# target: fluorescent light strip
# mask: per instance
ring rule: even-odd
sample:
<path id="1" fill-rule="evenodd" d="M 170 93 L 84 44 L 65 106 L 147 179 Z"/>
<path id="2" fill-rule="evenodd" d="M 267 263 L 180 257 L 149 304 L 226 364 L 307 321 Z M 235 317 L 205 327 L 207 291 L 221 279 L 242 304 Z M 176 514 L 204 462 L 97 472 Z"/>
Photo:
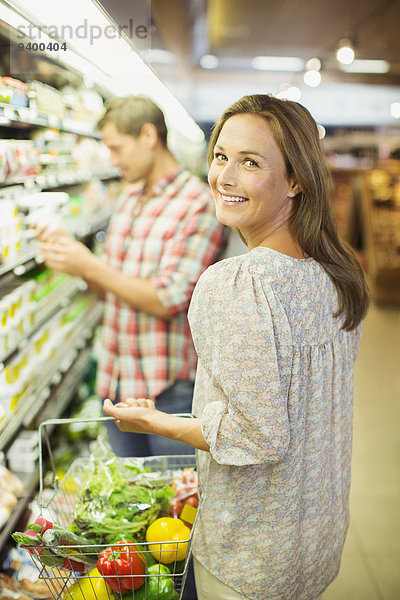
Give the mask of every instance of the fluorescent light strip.
<path id="1" fill-rule="evenodd" d="M 384 60 L 368 60 L 356 59 L 350 65 L 340 64 L 339 66 L 342 71 L 350 73 L 388 73 L 390 66 L 388 62 Z"/>
<path id="2" fill-rule="evenodd" d="M 61 4 L 52 0 L 35 0 L 34 7 L 35 16 L 32 12 L 32 0 L 18 0 L 14 4 L 36 23 L 47 26 L 49 33 L 56 31 L 72 34 L 71 40 L 66 39 L 68 51 L 59 53 L 57 59 L 79 70 L 114 94 L 120 95 L 143 94 L 150 96 L 164 110 L 169 126 L 190 140 L 199 143 L 204 142 L 204 133 L 174 96 L 122 37 L 110 37 L 104 34 L 96 39 L 91 38 L 91 33 L 110 31 L 114 28 L 103 14 L 91 0 L 70 0 Z M 31 21 L 21 17 L 10 10 L 7 21 L 17 28 L 23 25 L 26 30 Z M 78 32 L 85 33 L 85 22 L 87 35 L 78 36 Z M 41 32 L 42 40 L 48 36 Z M 37 27 L 34 31 L 38 35 L 39 31 Z"/>
<path id="3" fill-rule="evenodd" d="M 12 26 L 13 28 L 18 29 L 18 27 L 22 26 L 27 28 L 31 24 L 26 19 L 20 16 L 14 11 L 9 8 L 5 4 L 1 4 L 0 13 L 0 19 L 6 23 Z"/>
<path id="4" fill-rule="evenodd" d="M 252 59 L 252 67 L 257 70 L 276 71 L 284 71 L 299 72 L 304 69 L 304 62 L 301 58 L 297 57 L 269 56 L 258 56 Z"/>

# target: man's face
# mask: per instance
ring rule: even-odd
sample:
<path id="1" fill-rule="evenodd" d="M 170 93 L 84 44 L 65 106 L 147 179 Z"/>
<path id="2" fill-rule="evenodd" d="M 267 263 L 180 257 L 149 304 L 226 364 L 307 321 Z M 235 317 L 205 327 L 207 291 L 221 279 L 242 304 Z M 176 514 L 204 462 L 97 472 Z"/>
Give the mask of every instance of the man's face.
<path id="1" fill-rule="evenodd" d="M 122 176 L 129 182 L 134 182 L 147 177 L 153 165 L 153 152 L 147 143 L 145 137 L 141 134 L 136 138 L 131 135 L 120 133 L 114 123 L 107 123 L 102 130 L 102 137 L 103 141 L 110 150 L 110 159 L 112 165 L 120 168 Z"/>

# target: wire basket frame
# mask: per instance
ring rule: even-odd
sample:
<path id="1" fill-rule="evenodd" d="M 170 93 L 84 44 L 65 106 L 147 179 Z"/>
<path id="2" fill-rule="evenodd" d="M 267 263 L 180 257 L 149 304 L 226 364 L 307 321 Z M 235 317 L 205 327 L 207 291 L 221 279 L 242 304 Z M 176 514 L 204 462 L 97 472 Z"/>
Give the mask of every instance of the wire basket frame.
<path id="1" fill-rule="evenodd" d="M 125 545 L 130 561 L 138 558 L 146 563 L 144 574 L 126 573 L 119 573 L 117 568 L 115 576 L 97 571 L 99 553 L 117 544 L 82 544 L 78 546 L 60 545 L 53 547 L 51 557 L 43 556 L 43 550 L 34 546 L 26 547 L 39 571 L 39 578 L 45 581 L 54 600 L 131 600 L 177 600 L 182 598 L 191 552 L 192 539 L 198 516 L 197 510 L 188 538 L 184 540 L 170 540 L 163 542 L 136 541 Z M 60 484 L 55 477 L 55 466 L 47 428 L 68 423 L 82 422 L 82 419 L 52 419 L 42 423 L 39 428 L 40 459 L 39 464 L 40 488 L 38 503 L 41 515 L 66 529 L 73 519 L 75 505 L 79 497 L 82 487 L 80 476 L 90 465 L 90 458 L 76 458 Z M 133 464 L 153 473 L 158 473 L 162 476 L 186 469 L 197 469 L 197 453 L 192 455 L 177 455 L 136 458 L 119 458 L 120 464 Z M 43 441 L 46 445 L 53 473 L 53 482 L 50 490 L 44 488 Z M 67 568 L 53 557 L 58 553 L 65 558 L 67 553 L 71 558 Z M 162 564 L 168 552 L 169 573 L 165 573 Z M 93 419 L 85 419 L 86 422 L 113 420 L 112 416 Z M 120 585 L 122 575 L 130 589 Z M 77 572 L 70 565 L 84 565 Z M 193 417 L 189 414 L 178 414 L 182 417 Z M 198 510 L 202 503 L 200 495 Z M 151 573 L 147 569 L 152 564 Z"/>

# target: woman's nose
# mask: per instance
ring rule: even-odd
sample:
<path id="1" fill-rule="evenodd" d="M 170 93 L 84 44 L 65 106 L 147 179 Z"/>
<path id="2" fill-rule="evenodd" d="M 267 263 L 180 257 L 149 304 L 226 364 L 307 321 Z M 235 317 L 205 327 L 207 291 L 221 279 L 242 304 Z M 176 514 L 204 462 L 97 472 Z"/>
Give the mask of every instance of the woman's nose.
<path id="1" fill-rule="evenodd" d="M 235 185 L 236 181 L 236 172 L 234 167 L 231 163 L 227 163 L 222 169 L 219 174 L 218 179 L 218 183 L 222 186 L 231 186 Z"/>

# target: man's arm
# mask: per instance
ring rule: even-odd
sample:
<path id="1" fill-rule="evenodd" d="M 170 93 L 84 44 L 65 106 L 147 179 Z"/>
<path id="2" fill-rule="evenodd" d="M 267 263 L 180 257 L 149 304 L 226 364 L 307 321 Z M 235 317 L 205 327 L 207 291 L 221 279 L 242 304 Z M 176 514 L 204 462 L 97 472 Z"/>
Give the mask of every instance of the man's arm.
<path id="1" fill-rule="evenodd" d="M 46 266 L 54 271 L 81 277 L 87 281 L 89 287 L 98 288 L 111 292 L 134 308 L 168 320 L 172 315 L 160 300 L 156 289 L 151 280 L 143 278 L 129 276 L 109 266 L 91 252 L 86 246 L 70 237 L 65 237 L 53 242 L 42 242 L 38 248 L 45 260 Z"/>

